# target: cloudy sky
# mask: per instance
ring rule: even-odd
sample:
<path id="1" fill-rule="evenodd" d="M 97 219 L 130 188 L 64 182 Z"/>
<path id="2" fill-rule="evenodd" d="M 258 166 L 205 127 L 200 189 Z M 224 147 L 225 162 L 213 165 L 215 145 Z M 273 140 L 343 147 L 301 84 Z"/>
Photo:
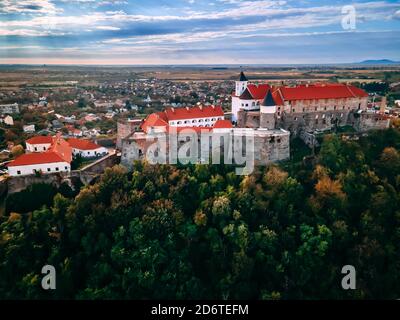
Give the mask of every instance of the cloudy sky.
<path id="1" fill-rule="evenodd" d="M 172 1 L 162 0 L 0 0 L 0 63 L 119 64 L 270 64 L 355 62 L 368 59 L 386 59 L 400 60 L 400 0 L 394 1 L 298 0 L 276 1 L 254 0 L 243 1 L 237 0 L 176 0 Z M 343 28 L 343 8 L 351 4 L 355 9 L 355 29 Z"/>

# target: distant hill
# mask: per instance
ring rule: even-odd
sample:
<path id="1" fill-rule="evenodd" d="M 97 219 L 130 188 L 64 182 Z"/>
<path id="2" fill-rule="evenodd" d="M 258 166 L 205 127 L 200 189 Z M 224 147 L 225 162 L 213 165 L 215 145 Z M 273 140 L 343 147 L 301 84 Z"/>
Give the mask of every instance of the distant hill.
<path id="1" fill-rule="evenodd" d="M 387 59 L 382 59 L 380 60 L 366 60 L 359 63 L 359 64 L 370 65 L 374 65 L 391 64 L 400 64 L 400 61 L 395 61 Z"/>

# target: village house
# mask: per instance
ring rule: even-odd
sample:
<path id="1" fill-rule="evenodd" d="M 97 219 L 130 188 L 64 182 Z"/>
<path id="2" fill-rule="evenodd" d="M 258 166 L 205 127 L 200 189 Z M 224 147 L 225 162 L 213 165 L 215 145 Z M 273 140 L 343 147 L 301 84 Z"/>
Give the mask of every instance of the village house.
<path id="1" fill-rule="evenodd" d="M 53 137 L 49 136 L 36 136 L 26 140 L 26 151 L 31 153 L 36 152 L 43 152 L 48 150 L 51 146 L 53 142 Z"/>
<path id="2" fill-rule="evenodd" d="M 61 136 L 59 133 L 56 137 L 49 137 L 52 138 L 51 145 L 43 152 L 39 152 L 27 153 L 20 156 L 7 165 L 8 167 L 8 172 L 10 176 L 17 176 L 43 173 L 66 172 L 70 172 L 72 159 L 72 149 Z M 45 140 L 38 139 L 36 140 L 30 140 L 30 148 L 39 150 L 39 146 L 47 145 Z"/>
<path id="3" fill-rule="evenodd" d="M 44 173 L 67 172 L 71 172 L 71 164 L 73 157 L 79 155 L 85 158 L 93 158 L 106 155 L 109 150 L 90 141 L 73 138 L 66 140 L 62 138 L 60 132 L 55 136 L 38 136 L 30 138 L 26 142 L 26 153 L 18 157 L 8 164 L 8 172 L 10 176 L 17 176 Z"/>
<path id="4" fill-rule="evenodd" d="M 84 158 L 90 158 L 107 155 L 108 151 L 107 149 L 92 142 L 88 140 L 72 138 L 69 138 L 67 141 L 70 146 L 71 146 L 73 155 L 76 156 L 80 156 Z"/>

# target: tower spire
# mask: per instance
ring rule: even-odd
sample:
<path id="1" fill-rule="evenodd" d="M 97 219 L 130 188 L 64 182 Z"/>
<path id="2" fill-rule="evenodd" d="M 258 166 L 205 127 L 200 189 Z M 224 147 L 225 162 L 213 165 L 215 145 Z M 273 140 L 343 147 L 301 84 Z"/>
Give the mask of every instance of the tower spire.
<path id="1" fill-rule="evenodd" d="M 262 106 L 275 106 L 276 104 L 272 96 L 271 90 L 268 90 L 268 92 L 263 101 Z"/>
<path id="2" fill-rule="evenodd" d="M 245 77 L 243 70 L 242 72 L 241 70 L 240 75 L 239 81 L 243 82 L 246 81 L 247 83 L 248 80 L 246 76 Z"/>

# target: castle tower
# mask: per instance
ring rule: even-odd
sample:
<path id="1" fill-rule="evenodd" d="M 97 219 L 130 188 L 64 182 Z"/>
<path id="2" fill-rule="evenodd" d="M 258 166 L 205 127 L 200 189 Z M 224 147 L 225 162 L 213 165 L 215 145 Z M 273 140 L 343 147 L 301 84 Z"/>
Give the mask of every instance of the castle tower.
<path id="1" fill-rule="evenodd" d="M 269 90 L 260 108 L 260 128 L 265 128 L 271 130 L 275 129 L 276 122 L 275 118 L 276 114 L 276 104 L 272 96 L 271 90 Z"/>
<path id="2" fill-rule="evenodd" d="M 239 81 L 236 81 L 236 85 L 235 94 L 236 96 L 240 96 L 245 90 L 247 87 L 248 80 L 242 71 L 240 74 L 240 76 Z"/>

